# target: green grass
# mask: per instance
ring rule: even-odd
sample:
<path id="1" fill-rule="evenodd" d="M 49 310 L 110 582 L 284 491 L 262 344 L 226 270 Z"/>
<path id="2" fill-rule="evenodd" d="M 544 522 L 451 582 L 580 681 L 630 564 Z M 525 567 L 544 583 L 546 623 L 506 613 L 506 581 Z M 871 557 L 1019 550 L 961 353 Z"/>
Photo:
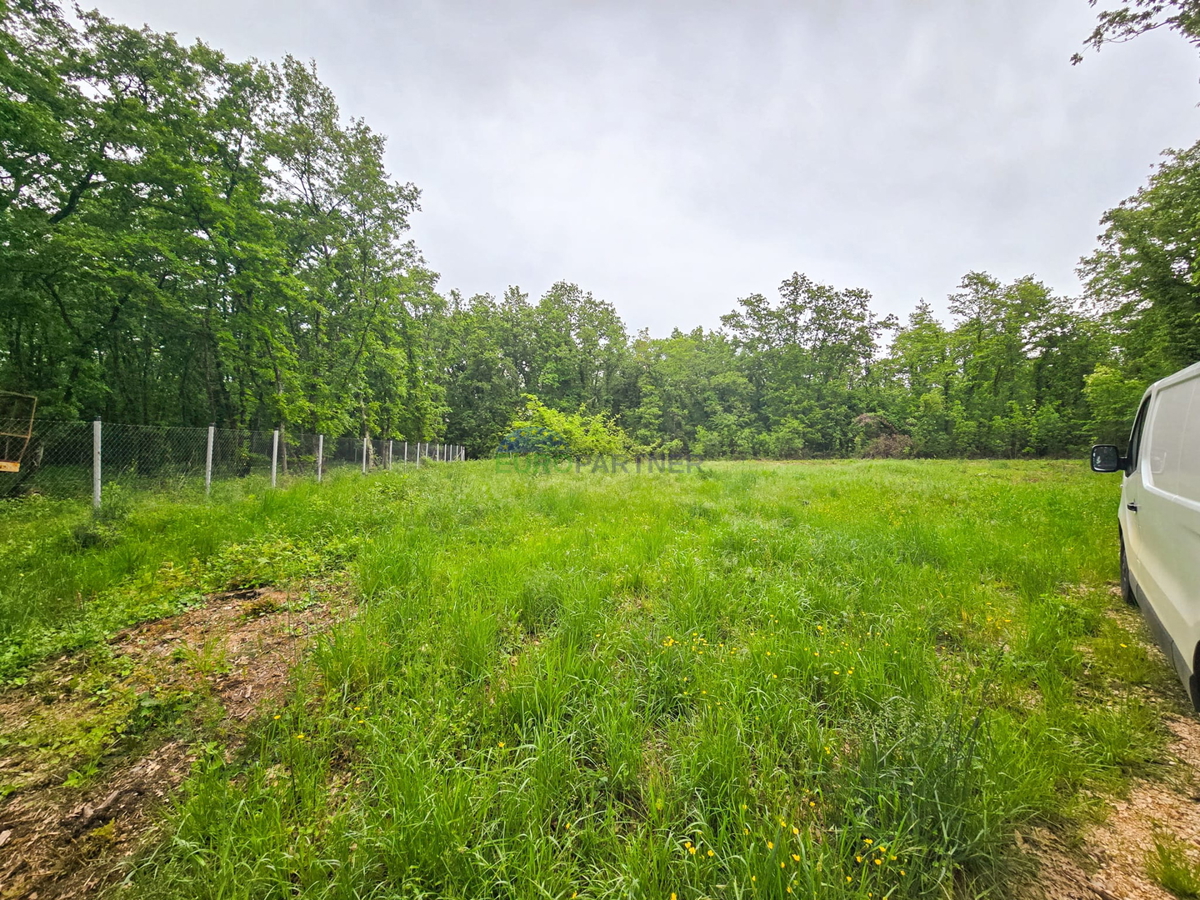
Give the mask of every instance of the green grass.
<path id="1" fill-rule="evenodd" d="M 273 492 L 264 478 L 216 482 L 211 503 L 198 490 L 135 494 L 106 488 L 105 507 L 97 516 L 86 501 L 31 498 L 0 503 L 0 635 L 0 680 L 20 679 L 23 668 L 48 655 L 95 643 L 115 630 L 135 622 L 170 614 L 202 601 L 204 592 L 342 574 L 368 537 L 395 521 L 395 499 L 404 494 L 403 482 L 362 481 L 360 476 L 342 473 L 323 486 L 303 480 Z"/>
<path id="2" fill-rule="evenodd" d="M 1154 850 L 1148 855 L 1148 872 L 1153 880 L 1174 895 L 1181 898 L 1200 898 L 1200 866 L 1189 854 L 1189 845 L 1179 838 L 1166 832 L 1157 832 L 1154 837 Z"/>
<path id="3" fill-rule="evenodd" d="M 1072 463 L 845 462 L 798 464 L 709 464 L 701 475 L 504 475 L 482 462 L 250 493 L 230 492 L 206 505 L 135 499 L 96 540 L 71 537 L 87 516 L 79 507 L 18 504 L 0 514 L 7 578 L 0 591 L 3 672 L 14 678 L 37 654 L 87 642 L 112 624 L 229 584 L 346 579 L 360 597 L 359 612 L 316 646 L 278 720 L 265 713 L 250 742 L 232 761 L 214 747 L 182 791 L 170 817 L 171 838 L 142 860 L 125 895 L 186 898 L 609 897 L 890 897 L 1003 895 L 1014 876 L 1013 828 L 1032 821 L 1071 823 L 1085 812 L 1084 788 L 1116 790 L 1163 746 L 1162 712 L 1138 686 L 1171 680 L 1105 612 L 1120 605 L 1107 586 L 1116 575 L 1116 484 Z"/>

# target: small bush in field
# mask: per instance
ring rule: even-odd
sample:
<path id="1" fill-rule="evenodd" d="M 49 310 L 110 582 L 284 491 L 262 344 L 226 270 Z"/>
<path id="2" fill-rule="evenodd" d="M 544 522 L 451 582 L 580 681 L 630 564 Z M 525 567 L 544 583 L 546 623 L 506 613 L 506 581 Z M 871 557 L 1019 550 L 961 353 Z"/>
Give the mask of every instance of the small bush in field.
<path id="1" fill-rule="evenodd" d="M 583 410 L 567 413 L 547 407 L 533 395 L 526 395 L 526 408 L 514 419 L 507 437 L 502 440 L 498 452 L 513 453 L 540 453 L 552 456 L 613 456 L 628 452 L 631 445 L 630 439 L 619 425 L 609 417 L 602 414 L 586 415 Z"/>

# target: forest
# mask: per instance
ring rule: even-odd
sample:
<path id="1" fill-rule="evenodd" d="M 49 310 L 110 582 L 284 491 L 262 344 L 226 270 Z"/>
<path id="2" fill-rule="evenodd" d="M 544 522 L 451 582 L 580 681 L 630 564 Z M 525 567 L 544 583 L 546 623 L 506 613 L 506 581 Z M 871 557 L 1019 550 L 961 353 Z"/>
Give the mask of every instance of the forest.
<path id="1" fill-rule="evenodd" d="M 1121 440 L 1142 390 L 1153 381 L 1199 359 L 1200 145 L 1167 153 L 1146 185 L 1104 215 L 1096 249 L 1080 263 L 1083 297 L 1058 296 L 1033 275 L 1005 284 L 982 268 L 965 274 L 949 295 L 950 321 L 941 321 L 923 299 L 903 321 L 873 312 L 870 292 L 781 271 L 777 295 L 734 297 L 718 329 L 631 334 L 613 304 L 570 282 L 468 297 L 445 289 L 406 233 L 420 203 L 419 187 L 392 176 L 384 163 L 385 138 L 360 119 L 346 117 L 310 62 L 233 62 L 217 50 L 40 0 L 0 0 L 0 389 L 37 395 L 41 417 L 147 424 L 271 428 L 457 443 L 484 457 L 530 409 L 602 418 L 630 449 L 717 458 L 898 457 L 1049 457 L 1075 454 L 1093 440 Z M 1138 4 L 1099 18 L 1093 46 L 1166 24 L 1191 38 L 1199 17 L 1151 18 L 1188 4 Z"/>

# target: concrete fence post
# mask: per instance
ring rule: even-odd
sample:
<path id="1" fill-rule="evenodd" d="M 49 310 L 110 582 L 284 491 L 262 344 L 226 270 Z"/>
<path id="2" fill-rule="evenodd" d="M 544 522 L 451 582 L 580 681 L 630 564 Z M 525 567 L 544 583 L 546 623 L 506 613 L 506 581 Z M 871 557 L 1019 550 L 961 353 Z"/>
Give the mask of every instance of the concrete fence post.
<path id="1" fill-rule="evenodd" d="M 271 486 L 275 487 L 277 483 L 277 474 L 278 454 L 279 438 L 280 432 L 278 428 L 273 430 L 272 446 L 271 469 Z"/>
<path id="2" fill-rule="evenodd" d="M 101 459 L 102 429 L 101 420 L 98 416 L 93 423 L 93 508 L 99 510 L 101 506 L 102 481 L 101 470 Z"/>
<path id="3" fill-rule="evenodd" d="M 365 436 L 363 440 L 363 451 L 362 470 L 362 474 L 366 475 L 368 470 L 368 459 L 369 437 Z"/>
<path id="4" fill-rule="evenodd" d="M 389 439 L 388 443 L 387 456 L 387 468 L 389 471 L 392 469 L 393 453 L 393 440 Z"/>
<path id="5" fill-rule="evenodd" d="M 406 466 L 408 462 L 408 442 L 404 440 L 403 455 L 403 461 Z"/>
<path id="6" fill-rule="evenodd" d="M 322 480 L 323 458 L 323 443 L 324 435 L 319 433 L 318 437 L 316 457 L 316 480 L 319 484 Z"/>
<path id="7" fill-rule="evenodd" d="M 205 492 L 207 497 L 211 492 L 212 470 L 215 432 L 215 425 L 211 423 L 207 430 L 207 437 L 205 471 Z"/>

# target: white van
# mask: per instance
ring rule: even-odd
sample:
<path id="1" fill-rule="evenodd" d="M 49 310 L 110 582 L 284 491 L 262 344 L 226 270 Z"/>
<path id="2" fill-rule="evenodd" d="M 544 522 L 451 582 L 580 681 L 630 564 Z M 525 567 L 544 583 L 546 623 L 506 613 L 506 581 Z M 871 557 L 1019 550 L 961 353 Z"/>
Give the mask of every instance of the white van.
<path id="1" fill-rule="evenodd" d="M 1091 466 L 1095 472 L 1124 472 L 1119 513 L 1122 593 L 1128 603 L 1137 603 L 1187 688 L 1195 708 L 1200 709 L 1200 531 L 1200 363 L 1153 384 L 1144 395 L 1133 426 L 1127 456 L 1121 456 L 1116 445 L 1098 445 L 1092 448 Z"/>

